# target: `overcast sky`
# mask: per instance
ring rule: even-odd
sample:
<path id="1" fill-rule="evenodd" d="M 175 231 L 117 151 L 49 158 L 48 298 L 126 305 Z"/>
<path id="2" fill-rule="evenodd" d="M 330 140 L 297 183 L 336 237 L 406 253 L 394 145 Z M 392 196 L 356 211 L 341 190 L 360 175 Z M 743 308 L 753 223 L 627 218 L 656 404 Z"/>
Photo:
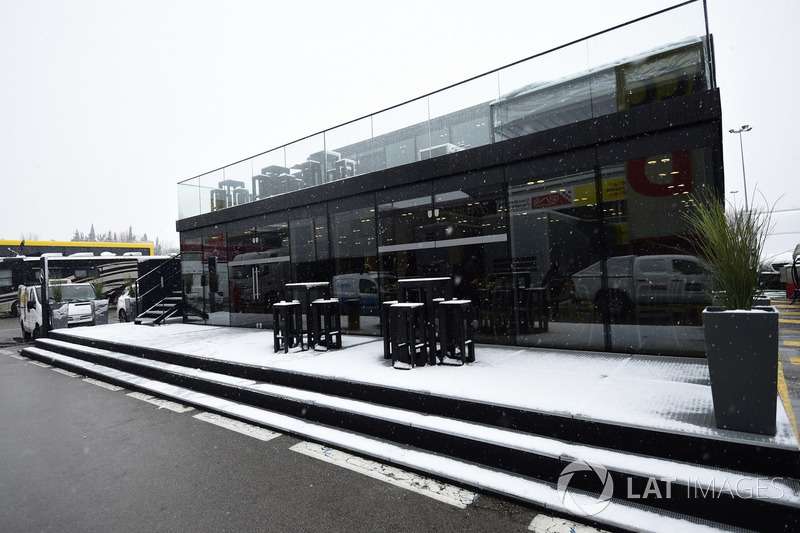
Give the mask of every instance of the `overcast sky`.
<path id="1" fill-rule="evenodd" d="M 0 170 L 4 192 L 0 220 L 0 238 L 70 239 L 75 231 L 119 232 L 131 225 L 135 233 L 177 244 L 177 182 L 444 87 L 679 2 L 652 0 L 559 0 L 364 1 L 176 0 L 0 0 Z M 777 210 L 775 235 L 768 245 L 772 253 L 787 252 L 800 242 L 800 182 L 794 175 L 799 162 L 795 132 L 798 122 L 796 58 L 800 43 L 795 21 L 800 20 L 800 3 L 795 0 L 709 0 L 709 27 L 715 38 L 718 82 L 722 95 L 725 142 L 726 190 L 731 201 L 744 202 L 739 136 L 726 131 L 748 123 L 754 129 L 742 136 L 750 204 L 765 204 L 756 187 Z"/>

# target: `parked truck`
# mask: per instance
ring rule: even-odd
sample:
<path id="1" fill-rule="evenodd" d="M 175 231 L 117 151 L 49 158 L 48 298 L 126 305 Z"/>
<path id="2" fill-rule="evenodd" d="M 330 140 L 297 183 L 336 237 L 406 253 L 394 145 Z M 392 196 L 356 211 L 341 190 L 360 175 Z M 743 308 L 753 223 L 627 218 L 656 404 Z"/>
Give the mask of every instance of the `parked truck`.
<path id="1" fill-rule="evenodd" d="M 676 304 L 691 306 L 705 306 L 711 302 L 711 283 L 707 266 L 697 257 L 686 255 L 662 255 L 640 256 L 627 255 L 608 258 L 606 262 L 606 285 L 602 283 L 602 262 L 597 262 L 571 276 L 575 286 L 575 296 L 579 303 L 590 302 L 597 309 L 606 309 L 614 316 L 623 316 L 637 306 L 667 306 Z"/>

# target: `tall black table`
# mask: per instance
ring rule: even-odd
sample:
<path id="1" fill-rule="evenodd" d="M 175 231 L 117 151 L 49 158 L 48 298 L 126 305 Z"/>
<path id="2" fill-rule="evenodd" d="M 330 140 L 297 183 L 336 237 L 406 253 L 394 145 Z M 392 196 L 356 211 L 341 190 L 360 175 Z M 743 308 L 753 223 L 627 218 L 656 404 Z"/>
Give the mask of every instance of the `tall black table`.
<path id="1" fill-rule="evenodd" d="M 398 280 L 398 299 L 399 303 L 414 302 L 423 303 L 426 309 L 425 316 L 425 324 L 427 344 L 427 359 L 429 364 L 435 365 L 437 348 L 436 319 L 436 305 L 437 301 L 453 299 L 453 282 L 451 277 L 432 277 L 430 278 L 404 278 Z"/>

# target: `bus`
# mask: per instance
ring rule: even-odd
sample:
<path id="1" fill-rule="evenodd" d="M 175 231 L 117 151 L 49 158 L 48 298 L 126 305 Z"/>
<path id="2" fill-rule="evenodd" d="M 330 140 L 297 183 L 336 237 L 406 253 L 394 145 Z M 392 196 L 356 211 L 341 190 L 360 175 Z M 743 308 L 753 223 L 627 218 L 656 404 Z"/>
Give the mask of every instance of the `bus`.
<path id="1" fill-rule="evenodd" d="M 97 256 L 79 253 L 69 256 L 47 253 L 49 279 L 58 279 L 67 280 L 72 283 L 85 283 L 100 279 L 103 283 L 103 297 L 108 299 L 112 305 L 123 292 L 129 279 L 134 281 L 160 265 L 170 260 L 172 256 L 125 256 L 103 255 Z M 42 280 L 43 256 L 31 257 L 19 256 L 17 257 L 0 257 L 0 312 L 18 317 L 18 287 L 41 284 Z"/>
<path id="2" fill-rule="evenodd" d="M 64 256 L 69 256 L 77 253 L 97 255 L 133 255 L 150 256 L 154 255 L 154 245 L 148 242 L 130 243 L 108 242 L 62 241 L 14 240 L 6 240 L 0 239 L 0 257 L 14 257 L 21 256 L 32 257 L 44 254 L 60 254 Z"/>

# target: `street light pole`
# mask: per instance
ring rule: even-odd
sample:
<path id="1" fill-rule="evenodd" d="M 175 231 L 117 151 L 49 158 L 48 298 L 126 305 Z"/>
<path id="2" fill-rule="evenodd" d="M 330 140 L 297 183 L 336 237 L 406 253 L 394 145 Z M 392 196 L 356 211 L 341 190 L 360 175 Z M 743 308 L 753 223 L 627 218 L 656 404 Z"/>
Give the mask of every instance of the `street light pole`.
<path id="1" fill-rule="evenodd" d="M 734 209 L 736 208 L 736 194 L 739 192 L 737 191 L 731 191 L 729 192 L 733 195 L 733 199 Z"/>
<path id="2" fill-rule="evenodd" d="M 743 125 L 739 130 L 731 129 L 728 132 L 740 135 L 739 136 L 740 144 L 740 149 L 742 164 L 742 172 L 743 176 L 744 192 L 745 210 L 749 211 L 745 169 L 744 152 L 743 154 L 742 133 L 744 132 L 751 131 L 752 127 L 748 125 Z"/>

